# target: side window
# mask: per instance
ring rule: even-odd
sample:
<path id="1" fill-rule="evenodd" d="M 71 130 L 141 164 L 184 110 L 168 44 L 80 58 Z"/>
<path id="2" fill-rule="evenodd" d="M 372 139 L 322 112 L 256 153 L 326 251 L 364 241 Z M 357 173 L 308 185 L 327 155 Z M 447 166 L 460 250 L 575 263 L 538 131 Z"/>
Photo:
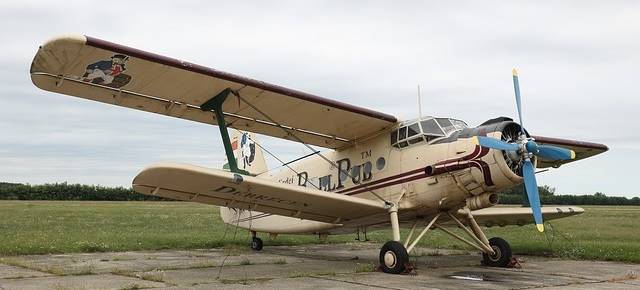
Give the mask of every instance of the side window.
<path id="1" fill-rule="evenodd" d="M 398 130 L 395 130 L 391 132 L 390 140 L 390 144 L 393 145 L 395 145 L 397 143 L 398 139 Z"/>
<path id="2" fill-rule="evenodd" d="M 417 137 L 416 137 L 412 139 L 411 139 L 408 141 L 410 145 L 411 145 L 422 142 L 423 140 L 424 142 L 424 138 L 421 136 Z"/>
<path id="3" fill-rule="evenodd" d="M 399 130 L 399 140 L 403 140 L 407 138 L 407 127 L 405 126 L 406 127 L 401 127 Z"/>

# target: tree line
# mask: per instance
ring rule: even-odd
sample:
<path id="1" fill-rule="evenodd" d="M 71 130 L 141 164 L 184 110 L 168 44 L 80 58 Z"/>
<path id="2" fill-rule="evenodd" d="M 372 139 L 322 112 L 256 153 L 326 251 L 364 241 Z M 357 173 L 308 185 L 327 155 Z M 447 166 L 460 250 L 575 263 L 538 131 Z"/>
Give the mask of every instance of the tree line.
<path id="1" fill-rule="evenodd" d="M 97 185 L 90 185 L 59 183 L 36 185 L 13 183 L 0 182 L 0 200 L 77 200 L 100 201 L 163 201 L 172 200 L 165 198 L 145 195 L 134 192 L 131 188 L 119 187 L 109 187 Z M 614 196 L 606 196 L 604 193 L 598 192 L 588 195 L 556 195 L 556 189 L 547 185 L 539 186 L 539 192 L 542 204 L 569 205 L 640 205 L 640 197 L 629 198 Z M 500 199 L 500 204 L 520 204 L 528 206 L 528 201 L 527 196 L 522 185 L 518 185 L 499 193 Z"/>
<path id="2" fill-rule="evenodd" d="M 90 185 L 59 183 L 36 185 L 0 182 L 0 200 L 77 200 L 100 201 L 144 201 L 170 200 L 164 198 L 145 195 L 134 192 L 131 188 L 119 187 L 109 187 L 97 185 Z"/>
<path id="3" fill-rule="evenodd" d="M 603 193 L 597 192 L 593 194 L 579 195 L 566 195 L 568 194 L 556 195 L 556 189 L 547 185 L 538 186 L 541 203 L 543 204 L 564 205 L 640 205 L 640 197 L 635 197 L 631 198 L 616 196 L 607 196 Z M 518 185 L 499 193 L 499 204 L 521 204 L 525 206 L 529 205 L 527 196 L 523 185 Z"/>

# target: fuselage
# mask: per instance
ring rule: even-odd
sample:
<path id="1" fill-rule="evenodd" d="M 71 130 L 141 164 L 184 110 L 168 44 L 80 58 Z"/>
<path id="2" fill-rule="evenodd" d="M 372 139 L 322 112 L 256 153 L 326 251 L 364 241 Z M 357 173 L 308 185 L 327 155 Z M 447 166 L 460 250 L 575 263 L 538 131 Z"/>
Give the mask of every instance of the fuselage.
<path id="1" fill-rule="evenodd" d="M 276 172 L 266 173 L 258 176 L 283 183 L 315 188 L 331 194 L 344 194 L 372 200 L 382 199 L 396 203 L 402 211 L 401 222 L 432 215 L 439 211 L 461 208 L 467 205 L 473 209 L 491 206 L 497 203 L 495 192 L 522 181 L 516 169 L 510 168 L 502 151 L 480 147 L 475 141 L 475 136 L 488 136 L 500 139 L 505 130 L 512 130 L 518 125 L 507 119 L 493 119 L 475 128 L 468 128 L 465 123 L 454 119 L 429 117 L 400 123 L 394 128 L 370 137 L 342 150 L 326 151 L 308 157 L 293 163 Z M 335 225 L 253 212 L 238 213 L 223 209 L 222 215 L 226 222 L 260 231 L 273 233 L 348 232 L 355 228 L 384 224 L 387 220 L 374 218 L 350 224 Z"/>

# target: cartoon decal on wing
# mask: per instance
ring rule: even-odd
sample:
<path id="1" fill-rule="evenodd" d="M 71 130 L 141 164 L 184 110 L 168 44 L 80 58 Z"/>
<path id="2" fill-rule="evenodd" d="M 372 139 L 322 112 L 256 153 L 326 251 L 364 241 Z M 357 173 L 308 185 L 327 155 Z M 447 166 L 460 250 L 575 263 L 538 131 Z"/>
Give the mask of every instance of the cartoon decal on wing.
<path id="1" fill-rule="evenodd" d="M 123 73 L 126 69 L 125 63 L 129 58 L 128 56 L 121 54 L 115 54 L 108 60 L 101 60 L 87 65 L 84 75 L 80 79 L 84 82 L 89 82 L 89 83 L 102 85 L 114 88 L 119 88 L 127 84 L 131 81 L 131 76 Z"/>

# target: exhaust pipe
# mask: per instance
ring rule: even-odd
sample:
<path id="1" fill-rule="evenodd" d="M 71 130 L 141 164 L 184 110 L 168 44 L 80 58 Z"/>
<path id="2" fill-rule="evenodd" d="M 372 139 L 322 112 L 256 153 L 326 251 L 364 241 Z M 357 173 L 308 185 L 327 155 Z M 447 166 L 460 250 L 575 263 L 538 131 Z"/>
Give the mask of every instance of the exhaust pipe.
<path id="1" fill-rule="evenodd" d="M 497 205 L 499 201 L 499 198 L 497 193 L 486 193 L 477 196 L 471 197 L 466 200 L 467 205 L 470 210 L 475 210 L 489 207 Z"/>

